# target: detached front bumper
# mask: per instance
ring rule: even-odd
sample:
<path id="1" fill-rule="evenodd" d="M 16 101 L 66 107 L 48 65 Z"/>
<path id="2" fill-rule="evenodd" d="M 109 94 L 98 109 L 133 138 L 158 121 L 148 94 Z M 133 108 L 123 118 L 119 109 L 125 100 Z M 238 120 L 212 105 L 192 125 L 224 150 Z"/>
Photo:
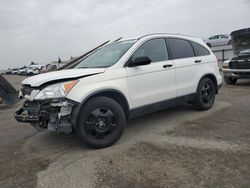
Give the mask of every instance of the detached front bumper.
<path id="1" fill-rule="evenodd" d="M 70 134 L 74 131 L 74 127 L 76 115 L 75 113 L 78 105 L 75 102 L 63 99 L 53 99 L 55 100 L 33 101 L 26 100 L 22 106 L 15 112 L 14 116 L 17 121 L 23 123 L 29 123 L 34 127 L 39 130 L 47 130 L 61 134 Z"/>
<path id="2" fill-rule="evenodd" d="M 222 69 L 224 77 L 225 76 L 239 79 L 250 79 L 250 69 Z"/>

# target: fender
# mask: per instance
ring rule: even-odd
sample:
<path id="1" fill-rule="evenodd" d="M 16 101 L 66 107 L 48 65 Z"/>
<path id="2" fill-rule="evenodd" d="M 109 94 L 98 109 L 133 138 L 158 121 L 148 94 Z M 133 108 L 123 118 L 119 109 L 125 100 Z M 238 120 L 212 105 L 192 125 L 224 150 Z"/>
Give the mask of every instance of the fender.
<path id="1" fill-rule="evenodd" d="M 209 74 L 204 74 L 206 75 L 202 76 L 197 85 L 197 90 L 198 88 L 198 86 L 201 80 L 206 77 L 210 78 L 213 82 L 215 86 L 216 94 L 218 94 L 218 91 L 220 86 L 218 86 L 218 84 L 216 76 L 212 73 L 207 73 Z"/>
<path id="2" fill-rule="evenodd" d="M 90 94 L 86 97 L 84 99 L 81 103 L 78 103 L 77 107 L 73 110 L 72 117 L 72 122 L 74 130 L 76 129 L 77 121 L 78 121 L 78 117 L 80 113 L 81 110 L 86 102 L 92 98 L 96 96 L 107 96 L 107 94 L 114 94 L 114 96 L 110 98 L 112 98 L 118 102 L 120 104 L 121 101 L 121 105 L 123 108 L 127 117 L 128 117 L 129 110 L 130 108 L 129 103 L 125 95 L 120 91 L 116 89 L 103 89 L 94 92 Z M 120 102 L 116 100 L 117 96 L 121 96 L 120 101 Z M 109 95 L 108 97 L 110 97 Z"/>

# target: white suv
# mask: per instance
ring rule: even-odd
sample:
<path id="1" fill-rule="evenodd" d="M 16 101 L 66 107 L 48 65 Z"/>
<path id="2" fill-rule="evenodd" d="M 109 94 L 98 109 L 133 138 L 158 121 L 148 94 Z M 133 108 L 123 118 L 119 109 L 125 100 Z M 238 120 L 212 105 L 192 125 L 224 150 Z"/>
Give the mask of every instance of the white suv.
<path id="1" fill-rule="evenodd" d="M 64 135 L 75 133 L 79 136 L 80 140 L 89 146 L 95 148 L 100 148 L 109 146 L 116 142 L 122 134 L 126 124 L 126 120 L 134 117 L 168 108 L 183 103 L 191 103 L 195 109 L 202 110 L 207 110 L 211 108 L 214 102 L 215 97 L 222 82 L 216 57 L 201 39 L 185 36 L 169 34 L 153 34 L 132 39 L 114 42 L 103 47 L 97 50 L 90 55 L 80 60 L 75 68 L 33 76 L 23 81 L 20 91 L 20 96 L 27 98 L 22 107 L 15 113 L 16 121 L 30 123 L 36 128 L 40 130 L 48 129 Z"/>

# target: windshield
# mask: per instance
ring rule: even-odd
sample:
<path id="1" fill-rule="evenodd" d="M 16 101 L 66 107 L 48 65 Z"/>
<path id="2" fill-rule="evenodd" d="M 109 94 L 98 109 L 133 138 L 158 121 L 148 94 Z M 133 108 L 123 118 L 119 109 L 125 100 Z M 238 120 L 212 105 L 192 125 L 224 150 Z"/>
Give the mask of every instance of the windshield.
<path id="1" fill-rule="evenodd" d="M 127 51 L 135 42 L 135 40 L 131 40 L 127 41 L 124 41 L 112 43 L 103 47 L 92 54 L 86 58 L 85 58 L 74 68 L 104 68 L 109 67 L 115 64 Z"/>

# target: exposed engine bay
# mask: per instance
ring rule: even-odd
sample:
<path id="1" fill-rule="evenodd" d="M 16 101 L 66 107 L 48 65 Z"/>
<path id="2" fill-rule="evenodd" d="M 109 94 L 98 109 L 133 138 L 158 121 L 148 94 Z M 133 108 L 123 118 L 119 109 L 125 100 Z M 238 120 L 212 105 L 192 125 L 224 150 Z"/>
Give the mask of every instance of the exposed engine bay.
<path id="1" fill-rule="evenodd" d="M 233 49 L 235 56 L 236 57 L 232 58 L 229 64 L 229 67 L 232 69 L 250 69 L 250 27 L 249 29 L 239 30 L 231 33 Z"/>
<path id="2" fill-rule="evenodd" d="M 224 77 L 225 80 L 227 84 L 235 84 L 238 78 L 239 79 L 250 79 L 250 27 L 246 29 L 238 30 L 231 33 L 232 43 L 232 45 L 235 57 L 230 60 L 226 63 L 225 63 L 223 71 Z"/>
<path id="3" fill-rule="evenodd" d="M 20 109 L 16 111 L 15 116 L 16 120 L 20 122 L 27 123 L 29 123 L 38 130 L 40 131 L 47 130 L 61 134 L 66 135 L 73 133 L 73 126 L 72 115 L 73 109 L 75 105 L 74 104 L 67 101 L 60 100 L 44 101 L 30 101 L 26 100 L 23 105 Z"/>

